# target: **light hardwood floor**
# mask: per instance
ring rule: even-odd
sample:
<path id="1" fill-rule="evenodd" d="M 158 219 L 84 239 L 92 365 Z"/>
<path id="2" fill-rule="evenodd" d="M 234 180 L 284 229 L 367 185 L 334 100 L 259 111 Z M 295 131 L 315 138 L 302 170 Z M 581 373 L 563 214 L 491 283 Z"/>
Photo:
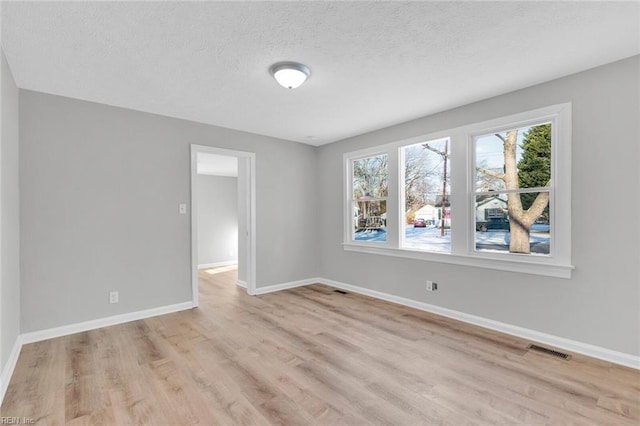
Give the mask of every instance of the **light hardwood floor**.
<path id="1" fill-rule="evenodd" d="M 353 294 L 341 294 L 326 286 L 316 285 L 255 297 L 247 296 L 244 290 L 235 286 L 235 270 L 200 271 L 201 308 L 25 345 L 0 411 L 0 415 L 33 418 L 37 424 L 110 425 L 140 424 L 157 425 L 219 424 L 270 425 L 347 425 L 378 424 L 399 425 L 532 424 L 640 425 L 640 372 L 574 354 L 569 361 L 528 351 L 526 341 L 401 306 Z"/>

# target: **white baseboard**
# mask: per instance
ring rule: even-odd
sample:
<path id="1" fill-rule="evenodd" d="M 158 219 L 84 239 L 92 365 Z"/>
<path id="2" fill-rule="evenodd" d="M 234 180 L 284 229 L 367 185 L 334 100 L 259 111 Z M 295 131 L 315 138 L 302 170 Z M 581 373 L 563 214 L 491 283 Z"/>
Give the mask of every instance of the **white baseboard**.
<path id="1" fill-rule="evenodd" d="M 237 265 L 239 261 L 235 260 L 230 261 L 216 262 L 214 263 L 200 264 L 196 267 L 199 269 L 204 269 L 220 267 L 225 266 Z"/>
<path id="2" fill-rule="evenodd" d="M 9 357 L 0 375 L 0 406 L 4 399 L 7 390 L 9 385 L 10 380 L 16 367 L 23 343 L 22 336 L 18 335 L 15 342 Z"/>
<path id="3" fill-rule="evenodd" d="M 441 307 L 401 297 L 324 278 L 317 278 L 309 281 L 324 284 L 341 289 L 425 311 L 489 329 L 552 346 L 606 361 L 640 370 L 640 356 L 619 352 L 593 345 L 556 336 L 517 326 Z"/>
<path id="4" fill-rule="evenodd" d="M 241 287 L 246 288 L 247 288 L 247 283 L 246 281 L 238 280 L 237 280 L 236 284 Z"/>
<path id="5" fill-rule="evenodd" d="M 259 287 L 255 289 L 254 295 L 260 295 L 279 291 L 294 288 L 308 285 L 317 283 L 321 282 L 316 278 L 307 279 L 296 281 L 279 284 L 263 287 Z"/>
<path id="6" fill-rule="evenodd" d="M 185 310 L 193 308 L 193 303 L 191 301 L 182 303 L 170 305 L 139 311 L 73 324 L 39 331 L 25 333 L 21 335 L 23 344 L 31 343 L 35 342 L 68 335 L 100 328 L 124 323 Z"/>

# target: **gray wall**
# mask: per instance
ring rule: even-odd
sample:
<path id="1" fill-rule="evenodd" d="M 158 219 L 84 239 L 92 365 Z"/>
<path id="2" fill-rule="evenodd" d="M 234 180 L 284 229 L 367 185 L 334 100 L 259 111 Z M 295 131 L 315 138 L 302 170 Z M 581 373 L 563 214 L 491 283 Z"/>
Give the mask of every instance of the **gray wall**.
<path id="1" fill-rule="evenodd" d="M 20 227 L 18 170 L 19 132 L 18 112 L 19 108 L 19 93 L 6 60 L 4 52 L 1 52 L 1 96 L 2 100 L 1 119 L 0 160 L 0 309 L 0 371 L 3 370 L 13 347 L 20 332 L 20 283 L 19 232 Z"/>
<path id="2" fill-rule="evenodd" d="M 631 354 L 640 355 L 639 271 L 638 194 L 639 125 L 639 57 L 630 59 L 414 121 L 318 148 L 216 127 L 28 91 L 20 91 L 20 182 L 22 290 L 22 332 L 26 332 L 191 300 L 189 215 L 177 215 L 178 203 L 189 203 L 189 143 L 256 152 L 257 212 L 257 287 L 320 276 Z M 349 252 L 342 250 L 342 153 L 561 102 L 573 102 L 572 239 L 574 274 L 569 280 Z M 437 293 L 424 292 L 424 279 L 434 279 L 441 284 Z M 120 305 L 107 305 L 108 290 L 120 290 Z M 612 217 L 602 218 L 602 206 L 612 202 Z"/>
<path id="3" fill-rule="evenodd" d="M 206 265 L 227 262 L 238 262 L 238 179 L 234 177 L 229 177 L 206 175 L 197 175 L 196 183 L 197 199 L 198 265 Z"/>
<path id="4" fill-rule="evenodd" d="M 190 144 L 207 145 L 256 153 L 257 287 L 263 287 L 317 276 L 318 247 L 307 240 L 304 232 L 309 219 L 316 216 L 316 195 L 308 191 L 316 178 L 316 150 L 310 146 L 237 131 L 30 91 L 21 91 L 20 104 L 21 253 L 22 259 L 22 332 L 28 332 L 191 300 L 190 263 L 190 215 L 178 215 L 178 203 L 190 203 Z M 120 291 L 120 304 L 107 304 L 109 290 Z"/>
<path id="5" fill-rule="evenodd" d="M 639 235 L 638 231 L 639 193 L 638 188 L 640 63 L 639 56 L 470 105 L 322 147 L 318 150 L 322 182 L 318 187 L 322 205 L 321 260 L 320 272 L 323 277 L 447 308 L 634 355 L 640 355 Z M 570 280 L 349 252 L 342 250 L 342 153 L 423 134 L 564 102 L 573 102 L 572 189 L 572 258 L 576 268 Z M 427 293 L 424 289 L 424 279 L 431 279 L 440 283 L 437 293 Z"/>

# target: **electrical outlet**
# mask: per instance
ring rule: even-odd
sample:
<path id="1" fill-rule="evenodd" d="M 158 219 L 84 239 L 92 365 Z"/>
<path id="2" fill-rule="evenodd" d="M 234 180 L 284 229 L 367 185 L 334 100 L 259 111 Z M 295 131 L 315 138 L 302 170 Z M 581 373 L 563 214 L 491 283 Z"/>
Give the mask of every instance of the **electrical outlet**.
<path id="1" fill-rule="evenodd" d="M 119 295 L 118 291 L 111 291 L 109 294 L 109 303 L 112 304 L 117 304 L 119 301 Z"/>
<path id="2" fill-rule="evenodd" d="M 437 283 L 429 280 L 427 280 L 426 283 L 426 290 L 432 292 L 432 291 L 436 291 L 438 287 L 437 288 Z"/>

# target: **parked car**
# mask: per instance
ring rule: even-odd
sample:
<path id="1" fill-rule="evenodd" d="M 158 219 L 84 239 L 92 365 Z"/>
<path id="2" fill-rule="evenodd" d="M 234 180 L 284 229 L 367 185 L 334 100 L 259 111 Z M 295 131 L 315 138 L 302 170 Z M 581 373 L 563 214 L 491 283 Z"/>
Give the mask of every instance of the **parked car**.
<path id="1" fill-rule="evenodd" d="M 476 230 L 481 232 L 485 232 L 489 230 L 509 230 L 510 226 L 509 221 L 505 218 L 490 218 L 489 220 L 484 222 L 478 221 L 476 223 Z"/>
<path id="2" fill-rule="evenodd" d="M 417 220 L 416 218 L 413 224 L 414 228 L 422 227 L 426 228 L 427 225 L 426 220 L 422 218 L 418 218 Z"/>

